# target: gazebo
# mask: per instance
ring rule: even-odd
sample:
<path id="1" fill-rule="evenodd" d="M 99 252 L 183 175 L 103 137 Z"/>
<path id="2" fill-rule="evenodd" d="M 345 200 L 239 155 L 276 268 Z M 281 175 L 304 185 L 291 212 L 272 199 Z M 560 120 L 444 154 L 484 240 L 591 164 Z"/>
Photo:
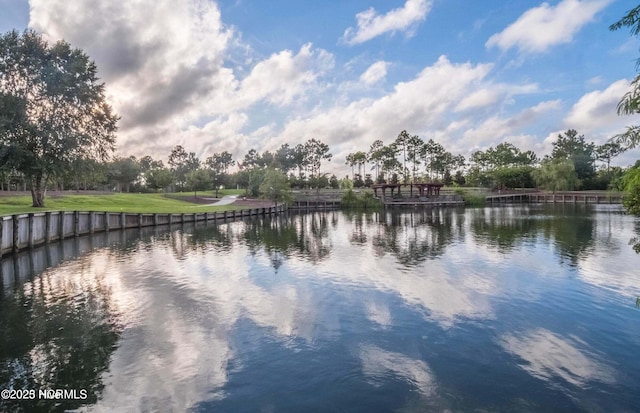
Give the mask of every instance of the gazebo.
<path id="1" fill-rule="evenodd" d="M 423 197 L 440 196 L 440 189 L 445 185 L 441 183 L 422 183 L 400 184 L 401 183 L 393 184 L 384 184 L 375 184 L 371 187 L 374 191 L 374 195 L 378 198 L 378 190 L 381 190 L 382 198 L 386 197 L 386 190 L 389 189 L 391 190 L 391 196 L 393 197 L 395 189 L 400 196 L 402 186 L 417 187 L 418 189 L 419 197 Z"/>

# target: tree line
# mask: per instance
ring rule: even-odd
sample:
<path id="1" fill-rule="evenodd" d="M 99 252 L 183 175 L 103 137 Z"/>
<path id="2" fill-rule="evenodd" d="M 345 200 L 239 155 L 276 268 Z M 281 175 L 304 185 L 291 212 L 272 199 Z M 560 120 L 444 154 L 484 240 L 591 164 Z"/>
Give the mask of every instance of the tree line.
<path id="1" fill-rule="evenodd" d="M 625 149 L 620 143 L 610 142 L 600 145 L 588 141 L 573 128 L 557 136 L 551 154 L 541 159 L 531 150 L 523 151 L 509 142 L 501 143 L 494 147 L 473 152 L 467 161 L 462 155 L 454 155 L 432 139 L 425 141 L 418 136 L 403 131 L 388 145 L 377 139 L 368 150 L 349 153 L 346 158 L 346 164 L 352 168 L 353 184 L 357 187 L 369 186 L 374 183 L 440 182 L 447 185 L 483 187 L 497 189 L 542 187 L 549 190 L 616 189 L 624 170 L 618 167 L 611 167 L 611 160 L 621 154 Z M 367 172 L 367 165 L 372 173 Z"/>

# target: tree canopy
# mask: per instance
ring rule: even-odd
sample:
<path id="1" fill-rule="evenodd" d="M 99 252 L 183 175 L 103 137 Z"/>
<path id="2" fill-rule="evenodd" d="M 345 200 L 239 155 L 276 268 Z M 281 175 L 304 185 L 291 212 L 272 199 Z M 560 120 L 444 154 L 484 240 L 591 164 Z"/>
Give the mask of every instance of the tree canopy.
<path id="1" fill-rule="evenodd" d="M 74 161 L 81 159 L 95 159 L 106 160 L 114 148 L 118 118 L 106 101 L 104 84 L 98 81 L 96 64 L 81 50 L 72 48 L 70 44 L 61 40 L 50 46 L 37 32 L 28 30 L 22 33 L 12 31 L 0 36 L 0 163 L 8 165 L 24 175 L 30 187 L 34 207 L 43 207 L 46 185 L 51 176 L 61 175 L 69 170 Z"/>

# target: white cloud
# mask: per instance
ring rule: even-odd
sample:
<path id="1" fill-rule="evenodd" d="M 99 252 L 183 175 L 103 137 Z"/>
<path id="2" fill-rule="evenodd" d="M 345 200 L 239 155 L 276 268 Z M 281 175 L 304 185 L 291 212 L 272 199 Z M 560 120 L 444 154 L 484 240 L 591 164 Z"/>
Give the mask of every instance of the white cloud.
<path id="1" fill-rule="evenodd" d="M 469 109 L 471 109 L 488 106 L 494 103 L 499 99 L 500 95 L 499 91 L 494 89 L 481 89 L 472 93 L 466 97 L 455 107 L 455 111 L 463 111 Z"/>
<path id="2" fill-rule="evenodd" d="M 559 100 L 542 102 L 532 107 L 523 110 L 511 116 L 505 117 L 493 116 L 484 120 L 476 126 L 466 130 L 457 144 L 460 149 L 465 148 L 485 148 L 500 142 L 515 140 L 512 138 L 517 138 L 518 131 L 534 122 L 547 112 L 558 109 L 561 105 Z M 521 141 L 523 139 L 514 139 Z"/>
<path id="3" fill-rule="evenodd" d="M 536 84 L 519 84 L 493 83 L 486 78 L 492 68 L 491 64 L 452 63 L 443 55 L 432 65 L 425 68 L 413 79 L 396 84 L 393 90 L 377 98 L 362 98 L 320 108 L 303 116 L 291 118 L 277 135 L 281 142 L 297 141 L 301 135 L 318 137 L 330 145 L 335 160 L 341 160 L 356 147 L 367 149 L 374 140 L 381 139 L 388 144 L 402 129 L 426 139 L 433 138 L 445 146 L 448 150 L 468 156 L 473 148 L 495 145 L 506 139 L 524 137 L 522 129 L 532 124 L 544 114 L 560 107 L 560 101 L 546 101 L 524 109 L 512 116 L 498 116 L 494 114 L 509 105 L 515 95 L 536 93 L 540 90 Z M 329 167 L 338 175 L 351 173 L 339 161 Z M 535 136 L 532 141 L 526 148 L 532 148 L 535 144 Z"/>
<path id="4" fill-rule="evenodd" d="M 394 9 L 383 15 L 379 15 L 374 8 L 370 8 L 356 15 L 357 25 L 357 29 L 349 27 L 345 32 L 342 39 L 345 43 L 352 45 L 362 43 L 386 33 L 393 33 L 402 31 L 411 35 L 411 31 L 416 24 L 424 20 L 432 5 L 432 0 L 407 0 L 403 7 Z"/>
<path id="5" fill-rule="evenodd" d="M 597 13 L 606 7 L 613 0 L 563 0 L 554 7 L 545 2 L 539 6 L 528 10 L 502 32 L 492 35 L 486 43 L 487 47 L 496 47 L 505 50 L 516 47 L 523 53 L 535 53 L 544 52 L 553 46 L 571 42 L 575 34 L 586 24 L 592 21 Z"/>
<path id="6" fill-rule="evenodd" d="M 124 6 L 105 0 L 81 0 L 70 2 L 59 0 L 31 0 L 30 27 L 41 32 L 51 40 L 64 38 L 74 46 L 82 48 L 97 64 L 100 76 L 106 83 L 108 96 L 117 113 L 121 116 L 118 145 L 122 152 L 128 155 L 148 155 L 165 158 L 173 146 L 180 144 L 198 154 L 219 151 L 221 147 L 245 150 L 249 142 L 238 140 L 246 136 L 240 131 L 248 124 L 247 110 L 258 101 L 277 106 L 285 106 L 304 98 L 306 92 L 315 88 L 318 77 L 333 67 L 333 55 L 306 43 L 297 53 L 287 50 L 276 52 L 264 60 L 251 58 L 247 74 L 241 79 L 237 73 L 245 71 L 225 66 L 225 61 L 238 49 L 244 56 L 251 51 L 240 40 L 233 28 L 224 25 L 216 3 L 206 0 L 131 0 Z"/>
<path id="7" fill-rule="evenodd" d="M 380 81 L 386 76 L 387 72 L 388 62 L 382 61 L 378 61 L 371 65 L 360 77 L 360 81 L 365 85 L 370 86 Z"/>
<path id="8" fill-rule="evenodd" d="M 583 95 L 574 105 L 564 121 L 565 127 L 575 129 L 583 133 L 587 133 L 596 131 L 603 127 L 609 128 L 614 124 L 621 128 L 629 121 L 629 117 L 622 117 L 617 115 L 616 107 L 621 98 L 630 88 L 629 80 L 623 79 L 613 83 L 603 90 L 596 90 Z"/>
<path id="9" fill-rule="evenodd" d="M 300 96 L 316 79 L 321 72 L 333 67 L 333 57 L 325 51 L 321 50 L 312 51 L 312 44 L 305 44 L 295 56 L 290 50 L 285 50 L 271 56 L 267 59 L 256 64 L 250 73 L 241 83 L 239 92 L 241 96 L 239 102 L 243 107 L 264 99 L 271 103 L 282 105 L 290 104 L 294 98 Z"/>

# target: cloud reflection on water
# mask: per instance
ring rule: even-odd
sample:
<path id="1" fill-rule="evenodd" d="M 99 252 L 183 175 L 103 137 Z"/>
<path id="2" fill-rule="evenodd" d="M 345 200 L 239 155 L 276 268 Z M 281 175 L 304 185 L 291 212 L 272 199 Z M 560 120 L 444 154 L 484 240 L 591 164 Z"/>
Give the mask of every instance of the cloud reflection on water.
<path id="1" fill-rule="evenodd" d="M 596 381 L 609 384 L 615 383 L 614 371 L 603 362 L 598 359 L 584 342 L 574 336 L 562 337 L 543 328 L 538 328 L 519 335 L 507 334 L 500 339 L 500 344 L 505 350 L 521 359 L 525 363 L 519 363 L 520 367 L 535 377 L 553 384 L 559 379 L 565 382 L 578 387 L 586 387 L 590 381 Z"/>
<path id="2" fill-rule="evenodd" d="M 414 359 L 399 353 L 387 351 L 373 345 L 362 345 L 360 352 L 360 357 L 364 375 L 370 379 L 373 385 L 381 385 L 387 382 L 390 377 L 398 377 L 410 383 L 425 397 L 429 397 L 434 395 L 436 390 L 436 384 L 434 375 L 428 365 L 422 360 Z"/>
<path id="3" fill-rule="evenodd" d="M 306 301 L 304 291 L 298 291 L 290 285 L 278 285 L 268 290 L 251 281 L 246 249 L 232 250 L 225 254 L 205 254 L 180 251 L 181 241 L 165 246 L 131 254 L 127 263 L 109 257 L 103 264 L 110 268 L 110 275 L 124 288 L 123 295 L 134 294 L 139 305 L 127 309 L 128 319 L 132 321 L 123 334 L 121 345 L 114 353 L 109 373 L 104 379 L 111 384 L 105 388 L 102 398 L 91 411 L 113 411 L 154 409 L 184 411 L 203 401 L 223 398 L 231 363 L 235 369 L 241 368 L 241 358 L 237 348 L 233 348 L 229 336 L 241 319 L 247 319 L 268 330 L 285 345 L 293 337 L 312 340 L 312 333 L 308 326 L 312 325 L 313 307 Z"/>

